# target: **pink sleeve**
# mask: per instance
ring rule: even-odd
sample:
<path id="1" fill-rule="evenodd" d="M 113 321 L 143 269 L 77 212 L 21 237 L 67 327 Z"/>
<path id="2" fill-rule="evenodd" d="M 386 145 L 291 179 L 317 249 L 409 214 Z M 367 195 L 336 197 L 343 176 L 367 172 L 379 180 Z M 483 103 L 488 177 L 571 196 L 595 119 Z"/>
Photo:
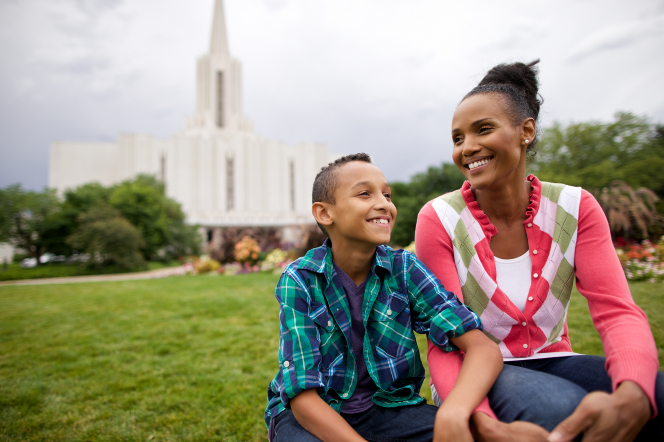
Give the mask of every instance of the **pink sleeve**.
<path id="1" fill-rule="evenodd" d="M 454 256 L 451 240 L 432 206 L 432 202 L 428 202 L 419 213 L 416 227 L 415 238 L 416 256 L 440 279 L 446 290 L 453 292 L 463 302 L 460 284 L 454 262 Z M 429 342 L 428 347 L 428 362 L 431 379 L 440 398 L 444 400 L 450 392 L 456 381 L 460 371 L 463 360 L 463 351 L 445 352 Z M 484 398 L 475 411 L 481 411 L 494 418 L 496 417 L 489 405 L 488 399 Z"/>
<path id="2" fill-rule="evenodd" d="M 605 215 L 595 198 L 588 192 L 583 189 L 579 213 L 579 218 L 575 260 L 577 288 L 587 299 L 591 316 L 603 343 L 607 370 L 611 378 L 614 391 L 622 381 L 631 380 L 638 384 L 648 396 L 652 409 L 652 418 L 658 413 L 654 399 L 655 383 L 659 364 L 656 346 L 645 314 L 633 301 L 625 276 L 612 243 L 608 223 Z"/>

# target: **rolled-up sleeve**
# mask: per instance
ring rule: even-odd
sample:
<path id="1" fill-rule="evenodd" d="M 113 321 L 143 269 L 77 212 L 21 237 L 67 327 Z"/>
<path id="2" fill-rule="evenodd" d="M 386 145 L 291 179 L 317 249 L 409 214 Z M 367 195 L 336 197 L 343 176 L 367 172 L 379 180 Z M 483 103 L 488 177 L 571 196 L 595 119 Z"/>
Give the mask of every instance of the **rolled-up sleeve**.
<path id="1" fill-rule="evenodd" d="M 280 304 L 280 314 L 279 373 L 283 383 L 283 387 L 280 392 L 283 404 L 287 407 L 290 400 L 301 392 L 310 389 L 325 388 L 323 375 L 320 369 L 321 360 L 320 343 L 320 337 L 318 329 L 309 313 L 311 303 L 309 294 L 303 282 L 295 269 L 288 268 L 283 274 L 277 286 L 275 295 Z"/>
<path id="2" fill-rule="evenodd" d="M 480 318 L 468 307 L 462 304 L 452 292 L 446 291 L 442 284 L 438 279 L 424 264 L 411 254 L 407 256 L 407 270 L 405 274 L 409 295 L 413 309 L 413 325 L 416 332 L 421 333 L 426 333 L 433 344 L 446 351 L 453 351 L 458 349 L 450 342 L 450 338 L 455 338 L 471 330 L 476 329 L 482 330 L 482 324 Z"/>

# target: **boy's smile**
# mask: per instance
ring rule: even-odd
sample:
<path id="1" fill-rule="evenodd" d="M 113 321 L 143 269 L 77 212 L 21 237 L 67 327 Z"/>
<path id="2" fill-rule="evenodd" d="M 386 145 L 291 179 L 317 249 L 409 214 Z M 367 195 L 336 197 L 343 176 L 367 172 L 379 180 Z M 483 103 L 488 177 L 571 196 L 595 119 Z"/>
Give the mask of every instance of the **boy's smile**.
<path id="1" fill-rule="evenodd" d="M 356 247 L 368 246 L 372 248 L 389 242 L 397 211 L 391 200 L 391 190 L 382 172 L 375 166 L 367 162 L 353 161 L 342 166 L 336 172 L 337 187 L 334 194 L 335 204 L 327 204 L 327 210 L 332 222 L 328 229 L 333 243 L 345 242 Z"/>

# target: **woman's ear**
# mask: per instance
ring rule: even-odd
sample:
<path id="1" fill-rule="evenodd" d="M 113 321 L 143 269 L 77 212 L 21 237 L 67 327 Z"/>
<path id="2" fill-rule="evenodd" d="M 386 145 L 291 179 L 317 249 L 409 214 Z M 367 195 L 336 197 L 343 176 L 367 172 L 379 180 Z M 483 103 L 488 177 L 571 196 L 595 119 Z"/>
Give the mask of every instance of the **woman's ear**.
<path id="1" fill-rule="evenodd" d="M 318 223 L 324 226 L 328 226 L 332 225 L 333 221 L 332 215 L 330 211 L 329 203 L 317 202 L 312 204 L 312 214 Z"/>
<path id="2" fill-rule="evenodd" d="M 536 134 L 536 124 L 533 118 L 527 118 L 522 124 L 522 129 L 524 141 L 527 140 L 526 144 L 530 144 L 535 138 Z"/>

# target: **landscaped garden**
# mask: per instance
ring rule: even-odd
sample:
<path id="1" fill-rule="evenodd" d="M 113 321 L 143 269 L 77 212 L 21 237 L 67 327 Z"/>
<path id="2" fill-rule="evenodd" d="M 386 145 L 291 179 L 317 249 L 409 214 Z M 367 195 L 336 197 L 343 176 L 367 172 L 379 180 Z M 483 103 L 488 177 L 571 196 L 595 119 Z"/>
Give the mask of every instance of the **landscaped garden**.
<path id="1" fill-rule="evenodd" d="M 278 307 L 273 295 L 278 276 L 266 272 L 242 275 L 181 277 L 156 280 L 40 286 L 0 287 L 0 441 L 173 440 L 266 441 L 263 414 L 267 384 L 277 371 Z M 664 361 L 664 292 L 661 283 L 636 282 L 630 284 L 635 301 L 647 312 L 659 350 L 660 362 Z M 576 292 L 572 298 L 568 320 L 574 351 L 592 354 L 602 354 L 601 344 L 589 317 L 585 299 Z M 423 361 L 426 353 L 425 340 L 421 336 L 419 340 Z M 422 392 L 430 398 L 427 380 Z"/>

